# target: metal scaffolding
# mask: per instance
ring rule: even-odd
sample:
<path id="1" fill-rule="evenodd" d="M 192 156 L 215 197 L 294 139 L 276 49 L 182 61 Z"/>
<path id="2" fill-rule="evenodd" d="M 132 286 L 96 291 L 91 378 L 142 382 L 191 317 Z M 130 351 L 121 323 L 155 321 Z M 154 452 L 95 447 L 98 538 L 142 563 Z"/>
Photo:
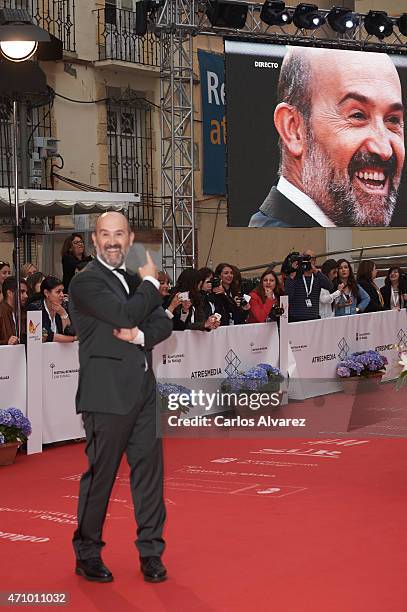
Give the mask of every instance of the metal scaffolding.
<path id="1" fill-rule="evenodd" d="M 249 6 L 245 27 L 241 30 L 213 27 L 209 22 L 205 13 L 208 2 L 192 0 L 166 0 L 155 16 L 154 30 L 160 39 L 161 148 L 161 183 L 163 239 L 162 244 L 163 268 L 175 279 L 184 268 L 195 264 L 194 173 L 194 132 L 193 119 L 194 113 L 193 90 L 193 40 L 196 35 L 205 35 L 262 40 L 271 44 L 301 44 L 370 51 L 407 54 L 407 38 L 395 29 L 392 35 L 382 41 L 368 34 L 364 27 L 365 14 L 355 13 L 359 18 L 359 23 L 355 28 L 343 34 L 335 32 L 326 23 L 314 30 L 297 29 L 291 24 L 287 26 L 270 27 L 260 19 L 261 3 L 241 3 Z M 321 9 L 320 12 L 325 18 L 330 11 Z"/>

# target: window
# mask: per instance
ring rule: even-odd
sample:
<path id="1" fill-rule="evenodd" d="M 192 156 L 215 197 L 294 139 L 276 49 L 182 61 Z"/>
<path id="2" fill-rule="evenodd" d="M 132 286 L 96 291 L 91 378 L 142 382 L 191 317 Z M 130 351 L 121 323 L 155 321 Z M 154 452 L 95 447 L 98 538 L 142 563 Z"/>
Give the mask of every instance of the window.
<path id="1" fill-rule="evenodd" d="M 34 146 L 34 140 L 36 136 L 51 137 L 51 103 L 40 107 L 27 106 L 27 121 L 25 127 L 19 126 L 18 158 L 19 170 L 19 178 L 21 187 L 32 188 L 50 188 L 49 179 L 49 165 L 52 160 L 39 160 L 38 150 Z M 7 187 L 13 185 L 12 150 L 12 111 L 11 102 L 4 99 L 0 101 L 0 187 Z M 21 151 L 23 143 L 28 155 L 21 159 Z M 25 186 L 23 184 L 23 177 L 27 178 Z"/>
<path id="2" fill-rule="evenodd" d="M 152 134 L 152 112 L 150 104 L 130 90 L 126 90 L 120 99 L 109 103 L 107 109 L 107 127 L 109 154 L 109 174 L 111 190 L 117 192 L 139 193 L 142 201 L 141 206 L 134 207 L 130 220 L 136 227 L 154 227 L 153 188 L 153 157 Z"/>

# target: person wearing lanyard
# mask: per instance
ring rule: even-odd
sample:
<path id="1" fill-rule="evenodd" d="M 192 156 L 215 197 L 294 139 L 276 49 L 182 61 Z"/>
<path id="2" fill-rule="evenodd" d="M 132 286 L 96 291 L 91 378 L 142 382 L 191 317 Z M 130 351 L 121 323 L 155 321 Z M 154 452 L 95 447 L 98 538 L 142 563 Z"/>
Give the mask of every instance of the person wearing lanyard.
<path id="1" fill-rule="evenodd" d="M 407 282 L 403 282 L 403 275 L 401 269 L 397 266 L 393 266 L 388 271 L 386 277 L 384 286 L 380 290 L 383 299 L 385 310 L 400 310 L 403 308 L 407 307 Z"/>
<path id="2" fill-rule="evenodd" d="M 329 279 L 318 270 L 315 265 L 315 260 L 311 260 L 306 267 L 302 266 L 300 262 L 294 262 L 293 267 L 297 267 L 296 271 L 291 273 L 285 280 L 285 292 L 289 300 L 289 322 L 295 322 L 319 319 L 320 317 L 319 311 L 320 295 L 322 287 L 332 293 L 333 288 Z"/>
<path id="3" fill-rule="evenodd" d="M 32 305 L 32 309 L 38 308 L 42 310 L 43 318 L 43 342 L 54 342 L 71 343 L 77 339 L 74 335 L 68 335 L 69 328 L 71 322 L 68 314 L 63 306 L 64 296 L 64 288 L 61 280 L 52 276 L 46 276 L 42 282 L 40 287 L 41 299 L 39 303 Z"/>

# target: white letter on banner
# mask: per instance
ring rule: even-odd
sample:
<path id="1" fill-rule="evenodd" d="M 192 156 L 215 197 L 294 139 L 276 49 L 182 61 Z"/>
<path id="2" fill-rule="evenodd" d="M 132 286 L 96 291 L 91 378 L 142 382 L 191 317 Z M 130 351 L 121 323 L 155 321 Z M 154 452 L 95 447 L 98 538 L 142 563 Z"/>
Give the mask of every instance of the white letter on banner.
<path id="1" fill-rule="evenodd" d="M 217 74 L 213 72 L 208 71 L 207 74 L 208 99 L 208 103 L 212 105 L 212 92 L 214 96 L 216 101 L 215 100 L 216 105 L 220 105 L 217 89 L 219 82 Z"/>

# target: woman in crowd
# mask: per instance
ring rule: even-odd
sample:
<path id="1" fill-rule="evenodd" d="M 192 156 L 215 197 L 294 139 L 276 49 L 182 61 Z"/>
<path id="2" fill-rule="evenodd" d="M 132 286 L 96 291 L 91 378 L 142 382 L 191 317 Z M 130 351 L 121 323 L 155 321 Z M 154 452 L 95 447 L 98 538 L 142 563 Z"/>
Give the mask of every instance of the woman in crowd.
<path id="1" fill-rule="evenodd" d="M 181 303 L 178 293 L 174 294 L 171 298 L 169 297 L 170 291 L 170 278 L 168 274 L 163 271 L 158 271 L 158 279 L 160 284 L 159 289 L 160 294 L 163 299 L 163 308 L 165 309 L 167 316 L 171 319 L 173 319 L 174 311 Z"/>
<path id="2" fill-rule="evenodd" d="M 10 265 L 9 263 L 4 261 L 0 261 L 0 302 L 3 301 L 2 287 L 4 280 L 10 276 L 11 276 L 11 270 Z"/>
<path id="3" fill-rule="evenodd" d="M 273 307 L 277 305 L 278 307 L 281 293 L 278 278 L 272 268 L 268 268 L 262 274 L 258 285 L 250 294 L 250 309 L 247 321 L 249 323 L 261 323 L 277 319 L 272 312 Z"/>
<path id="4" fill-rule="evenodd" d="M 63 305 L 64 301 L 64 289 L 62 281 L 53 276 L 46 276 L 42 282 L 40 290 L 41 296 L 38 309 L 42 309 L 43 342 L 56 342 L 67 343 L 75 341 L 76 337 L 72 335 L 68 335 L 71 322 L 68 314 Z"/>
<path id="5" fill-rule="evenodd" d="M 362 261 L 359 266 L 357 274 L 357 280 L 359 284 L 366 292 L 370 296 L 370 301 L 364 312 L 376 312 L 384 310 L 384 304 L 383 297 L 378 286 L 376 285 L 375 281 L 377 274 L 376 264 L 372 261 Z"/>
<path id="6" fill-rule="evenodd" d="M 403 279 L 403 273 L 399 266 L 393 266 L 388 270 L 384 286 L 380 289 L 383 299 L 384 305 L 384 309 L 389 310 L 400 310 L 407 307 L 407 283 Z"/>
<path id="7" fill-rule="evenodd" d="M 239 283 L 240 272 L 237 268 L 227 263 L 219 263 L 215 270 L 215 279 L 220 279 L 220 286 L 216 281 L 216 287 L 213 282 L 212 290 L 215 295 L 220 296 L 224 306 L 224 310 L 229 321 L 222 320 L 222 324 L 240 324 L 246 321 L 250 308 L 249 304 L 242 304 L 242 297 L 240 293 L 240 281 Z"/>
<path id="8" fill-rule="evenodd" d="M 364 290 L 356 281 L 351 265 L 346 259 L 340 259 L 337 263 L 337 277 L 334 282 L 334 287 L 337 289 L 339 285 L 343 284 L 341 295 L 336 298 L 334 304 L 335 316 L 342 316 L 364 312 L 370 301 L 369 295 Z"/>
<path id="9" fill-rule="evenodd" d="M 174 316 L 173 320 L 174 330 L 181 330 L 190 329 L 204 331 L 209 331 L 217 328 L 220 324 L 216 317 L 212 315 L 207 317 L 205 313 L 200 293 L 198 288 L 200 280 L 199 274 L 197 270 L 193 268 L 187 268 L 181 273 L 173 290 L 170 296 L 170 303 L 177 294 L 188 293 L 188 299 L 183 299 L 180 295 L 181 304 L 174 309 Z"/>
<path id="10" fill-rule="evenodd" d="M 30 262 L 24 263 L 21 268 L 20 277 L 25 280 L 27 280 L 28 276 L 29 276 L 39 271 L 36 265 Z"/>
<path id="11" fill-rule="evenodd" d="M 64 242 L 61 252 L 63 273 L 63 280 L 64 292 L 68 293 L 69 284 L 75 274 L 76 268 L 79 262 L 87 262 L 91 261 L 92 257 L 87 255 L 85 251 L 85 246 L 83 238 L 79 233 L 73 233 L 68 236 Z"/>
<path id="12" fill-rule="evenodd" d="M 37 271 L 27 277 L 26 281 L 28 289 L 28 299 L 27 306 L 30 306 L 32 304 L 41 300 L 41 284 L 45 277 L 45 275 L 41 272 Z"/>
<path id="13" fill-rule="evenodd" d="M 336 298 L 340 296 L 344 288 L 344 283 L 339 283 L 336 290 L 332 293 L 325 288 L 321 288 L 319 310 L 321 318 L 328 318 L 334 316 L 333 304 L 334 304 Z M 337 275 L 337 262 L 333 258 L 325 261 L 321 268 L 321 271 L 331 282 L 334 286 Z"/>

